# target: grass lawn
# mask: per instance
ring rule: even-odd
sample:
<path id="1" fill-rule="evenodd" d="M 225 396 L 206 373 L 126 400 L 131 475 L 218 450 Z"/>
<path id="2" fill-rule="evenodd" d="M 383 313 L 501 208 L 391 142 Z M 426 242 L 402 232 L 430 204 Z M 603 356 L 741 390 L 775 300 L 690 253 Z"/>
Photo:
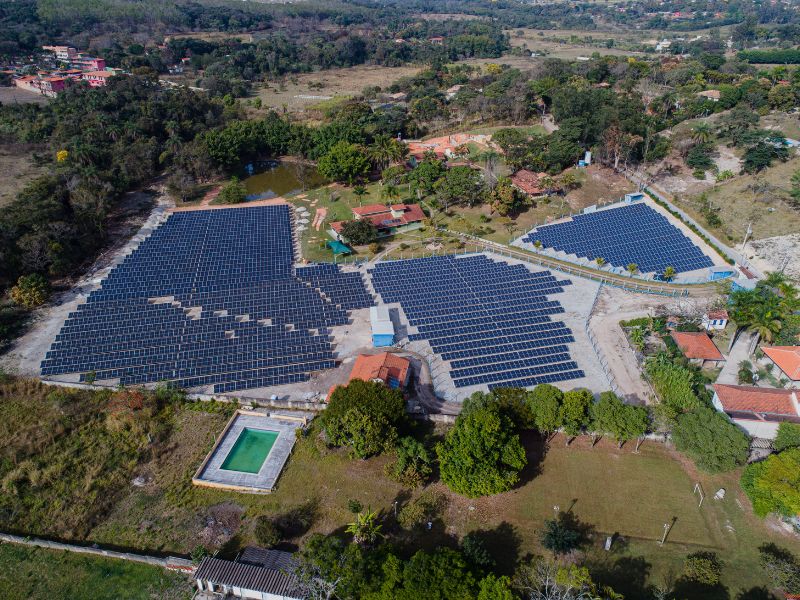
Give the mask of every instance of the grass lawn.
<path id="1" fill-rule="evenodd" d="M 125 561 L 16 545 L 0 543 L 0 598 L 24 598 L 30 600 L 71 600 L 81 598 L 91 598 L 95 600 L 126 600 L 159 598 L 165 600 L 191 599 L 193 587 L 186 576 L 169 572 L 158 567 Z"/>

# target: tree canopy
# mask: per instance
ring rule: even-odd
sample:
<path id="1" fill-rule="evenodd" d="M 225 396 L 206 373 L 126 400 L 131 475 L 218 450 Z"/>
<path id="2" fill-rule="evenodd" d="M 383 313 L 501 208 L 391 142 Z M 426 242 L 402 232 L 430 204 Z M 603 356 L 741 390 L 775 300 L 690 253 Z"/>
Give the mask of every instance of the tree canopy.
<path id="1" fill-rule="evenodd" d="M 725 416 L 709 407 L 678 415 L 672 431 L 672 437 L 677 449 L 687 454 L 700 469 L 713 473 L 729 471 L 745 463 L 748 457 L 750 444 L 748 436 Z"/>
<path id="2" fill-rule="evenodd" d="M 752 502 L 754 510 L 761 517 L 773 512 L 787 516 L 795 516 L 800 513 L 800 448 L 791 448 L 769 456 L 765 460 L 748 465 L 743 474 L 741 482 L 743 488 Z"/>

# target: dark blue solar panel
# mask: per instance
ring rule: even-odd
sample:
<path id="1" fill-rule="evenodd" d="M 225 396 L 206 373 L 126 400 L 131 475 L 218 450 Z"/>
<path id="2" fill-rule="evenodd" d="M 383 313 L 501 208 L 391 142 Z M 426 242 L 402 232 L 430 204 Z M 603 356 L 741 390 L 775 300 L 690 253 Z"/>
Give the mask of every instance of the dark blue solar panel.
<path id="1" fill-rule="evenodd" d="M 438 257 L 379 263 L 371 271 L 372 284 L 385 303 L 399 303 L 409 322 L 419 332 L 408 335 L 410 340 L 426 340 L 443 360 L 450 361 L 450 374 L 456 387 L 515 385 L 529 387 L 542 383 L 581 378 L 583 374 L 571 359 L 567 345 L 574 341 L 570 329 L 562 322 L 553 320 L 551 316 L 565 312 L 559 302 L 549 299 L 549 295 L 562 292 L 571 281 L 560 281 L 548 271 L 533 273 L 523 265 L 510 265 L 478 255 L 466 257 Z"/>
<path id="2" fill-rule="evenodd" d="M 570 221 L 537 227 L 522 238 L 524 242 L 533 246 L 538 241 L 545 247 L 593 260 L 601 257 L 610 265 L 623 268 L 632 263 L 636 264 L 640 272 L 661 274 L 669 265 L 679 273 L 713 266 L 713 262 L 663 215 L 644 203 L 640 203 L 574 216 Z"/>
<path id="3" fill-rule="evenodd" d="M 294 269 L 293 237 L 289 210 L 285 205 L 174 213 L 111 272 L 96 292 L 67 319 L 41 366 L 42 374 L 81 373 L 95 372 L 98 380 L 119 379 L 123 385 L 168 381 L 184 387 L 213 385 L 215 393 L 304 381 L 311 372 L 336 366 L 328 328 L 348 323 L 348 311 L 374 304 L 359 273 L 343 273 L 337 265 L 313 265 Z"/>

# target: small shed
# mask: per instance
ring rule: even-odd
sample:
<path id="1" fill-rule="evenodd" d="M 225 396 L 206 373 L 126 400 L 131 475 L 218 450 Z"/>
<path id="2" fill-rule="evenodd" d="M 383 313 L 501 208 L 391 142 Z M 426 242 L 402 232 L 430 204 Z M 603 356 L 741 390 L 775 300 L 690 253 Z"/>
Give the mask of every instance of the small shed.
<path id="1" fill-rule="evenodd" d="M 632 203 L 644 200 L 644 194 L 641 192 L 635 192 L 629 193 L 624 195 L 624 202 L 627 204 L 632 204 Z"/>
<path id="2" fill-rule="evenodd" d="M 729 320 L 729 316 L 726 310 L 722 309 L 718 310 L 712 310 L 703 315 L 702 322 L 703 327 L 708 331 L 717 330 L 724 330 L 727 325 Z"/>
<path id="3" fill-rule="evenodd" d="M 372 333 L 372 338 L 374 347 L 384 347 L 393 345 L 395 333 L 393 324 L 390 317 L 389 310 L 386 306 L 374 306 L 370 308 L 370 318 Z"/>

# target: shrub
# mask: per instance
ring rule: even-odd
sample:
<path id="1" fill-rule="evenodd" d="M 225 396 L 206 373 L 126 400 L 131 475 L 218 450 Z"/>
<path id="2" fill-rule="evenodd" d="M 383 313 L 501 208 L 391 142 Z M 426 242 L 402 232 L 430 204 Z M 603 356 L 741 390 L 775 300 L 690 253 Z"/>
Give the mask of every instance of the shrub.
<path id="1" fill-rule="evenodd" d="M 544 529 L 541 535 L 541 542 L 544 547 L 557 555 L 568 553 L 576 549 L 581 545 L 582 537 L 581 531 L 575 526 L 574 519 L 570 517 L 567 513 L 560 513 L 558 518 L 546 520 Z"/>
<path id="2" fill-rule="evenodd" d="M 245 186 L 241 183 L 237 177 L 232 177 L 230 182 L 229 182 L 222 187 L 218 195 L 217 200 L 219 203 L 226 204 L 238 204 L 244 202 L 247 194 Z"/>
<path id="3" fill-rule="evenodd" d="M 800 447 L 800 424 L 786 422 L 782 422 L 779 426 L 776 438 L 773 443 L 774 449 L 779 452 L 789 448 Z"/>
<path id="4" fill-rule="evenodd" d="M 277 545 L 281 540 L 281 533 L 274 521 L 270 517 L 262 515 L 257 518 L 255 529 L 255 535 L 256 539 L 260 545 L 266 548 L 271 548 Z"/>
<path id="5" fill-rule="evenodd" d="M 685 561 L 684 566 L 684 576 L 691 581 L 710 586 L 716 586 L 720 581 L 722 566 L 716 554 L 712 552 L 698 552 L 688 556 Z"/>
<path id="6" fill-rule="evenodd" d="M 430 476 L 432 471 L 431 464 L 433 459 L 423 443 L 411 437 L 402 437 L 399 442 L 396 449 L 397 455 L 395 462 L 386 465 L 386 474 L 393 479 L 408 487 L 417 487 L 425 483 Z"/>
<path id="7" fill-rule="evenodd" d="M 398 522 L 400 526 L 406 529 L 411 529 L 417 526 L 423 525 L 435 519 L 443 512 L 447 505 L 447 498 L 444 494 L 429 490 L 424 492 L 415 500 L 404 506 L 398 513 Z"/>
<path id="8" fill-rule="evenodd" d="M 700 469 L 710 472 L 720 472 L 729 471 L 746 462 L 749 452 L 749 438 L 741 429 L 715 410 L 704 408 L 678 416 L 672 434 L 676 448 L 690 457 Z"/>
<path id="9" fill-rule="evenodd" d="M 19 277 L 16 285 L 11 290 L 11 298 L 17 304 L 28 309 L 32 309 L 45 303 L 49 297 L 50 293 L 50 284 L 44 276 L 37 273 Z"/>

